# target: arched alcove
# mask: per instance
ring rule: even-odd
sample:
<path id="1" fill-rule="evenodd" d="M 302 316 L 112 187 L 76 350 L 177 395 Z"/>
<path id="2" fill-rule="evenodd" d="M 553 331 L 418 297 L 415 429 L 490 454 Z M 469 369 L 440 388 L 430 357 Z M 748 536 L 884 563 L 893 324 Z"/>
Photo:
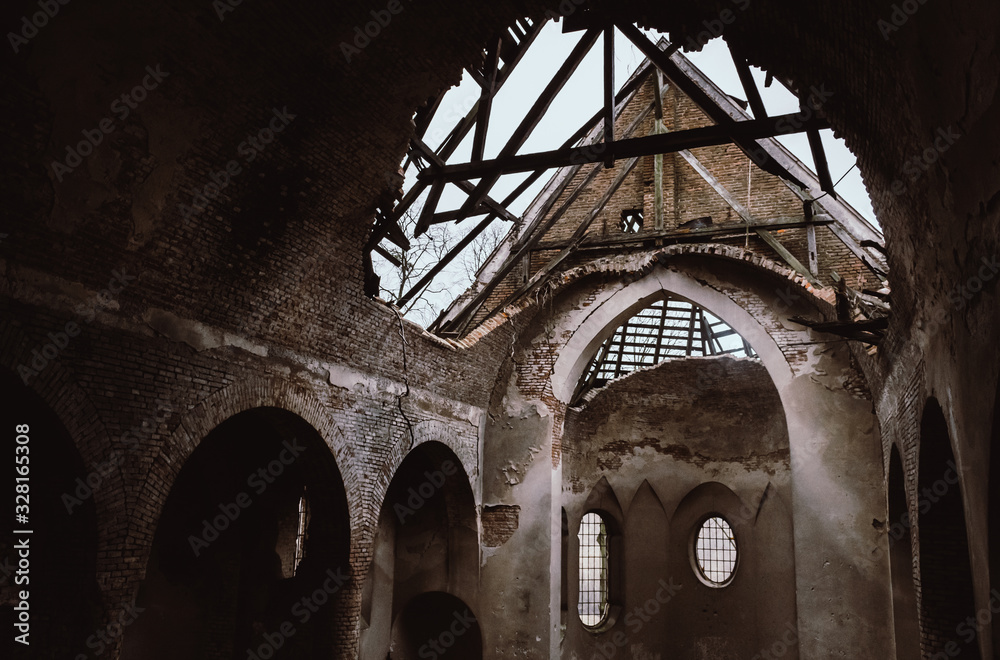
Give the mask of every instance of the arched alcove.
<path id="1" fill-rule="evenodd" d="M 275 408 L 257 408 L 236 415 L 212 430 L 192 453 L 174 481 L 156 529 L 150 560 L 137 602 L 145 610 L 126 634 L 122 658 L 223 658 L 265 656 L 280 658 L 326 658 L 335 652 L 332 640 L 338 617 L 343 617 L 350 576 L 350 526 L 344 485 L 334 457 L 315 429 L 297 415 Z"/>
<path id="2" fill-rule="evenodd" d="M 968 538 L 960 473 L 956 466 L 946 419 L 937 400 L 931 397 L 926 403 L 920 427 L 919 474 L 917 487 L 921 599 L 920 618 L 922 651 L 928 657 L 940 653 L 953 654 L 956 647 L 968 658 L 979 658 L 978 637 L 965 621 L 976 614 Z"/>
<path id="3" fill-rule="evenodd" d="M 808 291 L 796 292 L 794 298 L 786 297 L 789 285 L 764 268 L 722 257 L 685 254 L 669 254 L 646 265 L 620 263 L 637 271 L 634 278 L 592 277 L 584 271 L 556 299 L 554 318 L 546 324 L 546 336 L 562 338 L 549 379 L 555 399 L 570 404 L 575 389 L 598 348 L 622 322 L 666 293 L 692 302 L 722 320 L 750 344 L 773 389 L 778 413 L 787 436 L 786 480 L 773 482 L 791 517 L 792 539 L 785 545 L 793 554 L 794 607 L 785 608 L 804 656 L 839 646 L 843 640 L 828 612 L 832 602 L 842 617 L 862 621 L 864 630 L 849 645 L 870 652 L 891 643 L 883 633 L 891 610 L 887 558 L 870 561 L 871 535 L 854 521 L 884 516 L 885 506 L 878 431 L 870 401 L 861 393 L 845 386 L 844 374 L 858 374 L 846 344 L 823 342 L 824 337 L 788 320 L 794 315 L 815 316 L 822 306 Z M 767 480 L 748 489 L 746 499 L 760 497 Z M 567 433 L 561 440 L 567 453 L 573 442 Z M 705 414 L 700 418 L 713 422 L 718 416 Z M 567 412 L 567 430 L 575 407 Z"/>
<path id="4" fill-rule="evenodd" d="M 677 591 L 666 608 L 671 627 L 684 633 L 664 636 L 664 652 L 676 657 L 696 655 L 699 648 L 710 649 L 714 657 L 739 657 L 749 649 L 788 658 L 799 658 L 799 633 L 796 621 L 794 553 L 790 516 L 769 484 L 755 501 L 744 501 L 725 485 L 717 482 L 705 482 L 693 488 L 678 504 L 670 519 L 669 572 Z M 731 530 L 736 549 L 735 568 L 728 582 L 716 584 L 701 576 L 697 560 L 696 541 L 704 522 L 712 518 L 724 520 Z"/>
<path id="5" fill-rule="evenodd" d="M 470 483 L 459 459 L 449 447 L 437 441 L 428 441 L 411 450 L 394 474 L 381 507 L 373 557 L 362 600 L 362 628 L 360 657 L 364 660 L 384 660 L 397 632 L 409 640 L 411 630 L 409 622 L 414 612 L 400 619 L 403 606 L 430 592 L 441 592 L 476 607 L 479 561 L 478 528 L 474 498 Z"/>
<path id="6" fill-rule="evenodd" d="M 87 643 L 100 644 L 100 639 L 90 637 L 100 630 L 110 638 L 121 635 L 120 626 L 106 632 L 102 623 L 106 614 L 96 576 L 98 533 L 94 491 L 99 492 L 122 463 L 109 453 L 104 464 L 86 467 L 71 437 L 53 410 L 15 375 L 4 370 L 0 375 L 0 388 L 5 396 L 1 417 L 6 440 L 9 498 L 8 522 L 0 532 L 0 610 L 7 625 L 7 647 L 13 649 L 16 657 L 28 657 L 27 650 L 44 648 L 46 657 L 72 658 L 88 651 Z M 31 646 L 16 644 L 12 638 L 25 632 L 15 628 L 24 591 L 28 592 L 29 635 L 25 638 Z M 19 484 L 27 484 L 27 493 L 14 490 Z M 27 517 L 21 522 L 13 518 L 16 511 Z M 21 558 L 26 560 L 27 572 L 22 571 Z M 14 534 L 15 530 L 28 530 L 32 533 Z M 23 474 L 27 481 L 14 481 Z M 27 542 L 27 551 L 17 548 Z"/>
<path id="7" fill-rule="evenodd" d="M 449 593 L 435 591 L 422 593 L 410 600 L 397 616 L 392 629 L 391 660 L 414 660 L 426 658 L 436 658 L 440 660 L 481 660 L 483 656 L 483 644 L 480 626 L 473 610 L 462 600 Z"/>
<path id="8" fill-rule="evenodd" d="M 887 527 L 893 596 L 893 608 L 896 657 L 900 660 L 919 657 L 919 628 L 917 600 L 913 576 L 913 558 L 911 536 L 911 524 L 907 500 L 907 489 L 904 467 L 897 446 L 893 443 L 890 456 L 887 490 Z"/>
<path id="9" fill-rule="evenodd" d="M 624 542 L 625 516 L 614 489 L 606 477 L 601 477 L 590 490 L 586 498 L 575 502 L 567 502 L 566 510 L 568 527 L 565 568 L 567 600 L 563 654 L 582 650 L 587 653 L 593 652 L 599 640 L 607 638 L 621 623 L 622 608 L 625 595 L 624 570 L 626 556 Z M 594 565 L 594 560 L 584 560 L 583 555 L 595 554 L 581 549 L 585 542 L 580 537 L 589 533 L 584 522 L 589 513 L 597 517 L 591 520 L 602 526 L 601 554 L 605 555 L 606 567 L 602 587 L 607 604 L 606 612 L 597 625 L 587 625 L 581 612 L 581 584 L 594 577 L 594 570 L 583 566 L 584 561 Z M 591 528 L 590 533 L 597 531 Z"/>

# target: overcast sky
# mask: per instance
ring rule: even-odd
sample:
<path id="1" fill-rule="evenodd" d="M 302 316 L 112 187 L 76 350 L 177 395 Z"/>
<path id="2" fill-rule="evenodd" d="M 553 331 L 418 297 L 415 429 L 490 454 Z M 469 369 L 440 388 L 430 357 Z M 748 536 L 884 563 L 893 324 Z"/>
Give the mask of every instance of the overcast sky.
<path id="1" fill-rule="evenodd" d="M 485 150 L 485 158 L 495 157 L 530 107 L 580 38 L 581 32 L 562 34 L 560 24 L 549 22 L 495 99 Z M 519 152 L 526 153 L 557 148 L 601 107 L 603 89 L 602 44 L 600 39 L 554 101 L 545 116 Z M 875 223 L 870 201 L 852 155 L 841 140 L 834 138 L 831 130 L 824 130 L 822 135 L 832 178 L 836 182 L 846 175 L 835 188 L 862 216 Z M 425 141 L 436 149 L 457 121 L 470 109 L 479 97 L 479 88 L 466 72 L 461 84 L 448 92 L 426 134 Z M 712 41 L 699 53 L 684 53 L 690 60 L 729 95 L 745 100 L 745 94 L 724 41 L 720 38 Z M 768 88 L 764 87 L 765 72 L 754 68 L 753 73 L 768 113 L 774 115 L 799 111 L 798 100 L 776 81 Z M 623 35 L 616 33 L 616 88 L 620 88 L 645 58 Z M 815 172 L 815 166 L 804 133 L 778 139 Z M 490 194 L 495 199 L 501 199 L 523 181 L 527 174 L 504 175 Z M 554 172 L 543 177 L 509 208 L 519 216 Z M 457 208 L 467 196 L 448 185 L 439 204 L 439 211 Z M 455 281 L 454 288 L 464 289 L 467 284 L 458 263 L 441 274 L 442 281 Z M 472 137 L 472 131 L 449 161 L 455 163 L 469 161 Z M 446 306 L 461 290 L 449 291 L 435 298 L 435 308 Z M 457 240 L 477 222 L 469 219 L 451 229 Z M 407 187 L 413 184 L 415 171 L 412 166 L 407 174 Z M 413 318 L 425 325 L 434 318 Z M 652 40 L 659 40 L 658 33 L 647 31 Z M 377 270 L 383 274 L 387 265 L 382 261 Z"/>

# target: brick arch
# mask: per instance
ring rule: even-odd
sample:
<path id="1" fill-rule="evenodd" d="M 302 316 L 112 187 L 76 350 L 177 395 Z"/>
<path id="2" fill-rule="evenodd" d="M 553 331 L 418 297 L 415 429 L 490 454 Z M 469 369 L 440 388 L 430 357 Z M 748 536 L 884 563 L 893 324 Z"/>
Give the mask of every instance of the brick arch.
<path id="1" fill-rule="evenodd" d="M 795 366 L 789 356 L 787 345 L 810 340 L 808 329 L 790 330 L 781 325 L 778 314 L 788 309 L 781 296 L 790 292 L 799 298 L 795 306 L 827 304 L 801 276 L 753 253 L 739 248 L 705 245 L 692 250 L 672 250 L 677 246 L 648 253 L 641 260 L 622 258 L 596 260 L 567 272 L 558 285 L 561 292 L 571 283 L 597 273 L 611 273 L 628 276 L 624 286 L 608 287 L 600 283 L 591 286 L 597 298 L 590 303 L 592 310 L 584 321 L 574 328 L 566 327 L 561 330 L 571 333 L 553 367 L 552 382 L 554 395 L 561 401 L 567 401 L 586 366 L 586 362 L 596 348 L 619 323 L 667 291 L 683 296 L 711 312 L 735 329 L 753 346 L 777 386 L 795 376 Z M 768 286 L 779 281 L 772 276 L 785 276 L 789 283 L 784 290 L 778 287 L 772 301 L 751 292 L 748 299 L 736 300 L 730 292 L 734 285 L 713 286 L 682 267 L 674 268 L 671 259 L 682 255 L 692 255 L 718 257 L 746 266 L 746 273 L 759 284 Z"/>
<path id="2" fill-rule="evenodd" d="M 144 578 L 156 527 L 173 484 L 184 465 L 206 436 L 219 425 L 238 414 L 258 408 L 273 407 L 295 414 L 313 427 L 332 452 L 345 486 L 352 530 L 352 543 L 356 542 L 359 527 L 364 524 L 363 505 L 364 478 L 356 466 L 354 451 L 330 412 L 312 392 L 278 379 L 261 378 L 242 382 L 217 391 L 182 416 L 180 423 L 171 436 L 163 441 L 160 451 L 146 475 L 130 523 L 133 546 L 128 549 L 129 556 L 135 556 L 138 567 L 133 584 L 134 589 Z"/>
<path id="3" fill-rule="evenodd" d="M 695 249 L 664 249 L 631 256 L 596 259 L 569 271 L 553 284 L 551 301 L 539 306 L 519 344 L 525 352 L 513 377 L 532 389 L 527 395 L 536 399 L 553 413 L 553 465 L 561 461 L 561 422 L 576 385 L 600 342 L 633 312 L 667 291 L 683 296 L 728 323 L 754 347 L 777 389 L 787 424 L 792 473 L 791 506 L 795 555 L 796 609 L 801 614 L 835 601 L 844 613 L 875 603 L 888 612 L 892 598 L 884 584 L 888 560 L 858 563 L 854 558 L 871 550 L 871 534 L 854 523 L 858 519 L 870 520 L 884 512 L 883 493 L 871 484 L 882 484 L 882 465 L 871 404 L 856 385 L 861 378 L 844 344 L 807 345 L 816 340 L 809 329 L 787 322 L 788 315 L 829 311 L 829 305 L 789 271 L 745 250 L 700 245 Z M 839 644 L 839 632 L 825 620 L 799 618 L 804 657 Z M 804 551 L 819 542 L 836 561 L 817 566 Z M 886 642 L 873 628 L 865 643 L 880 649 Z M 827 567 L 856 565 L 852 574 Z M 789 292 L 799 297 L 790 304 L 779 295 Z"/>
<path id="4" fill-rule="evenodd" d="M 368 501 L 373 508 L 374 515 L 377 517 L 392 479 L 408 454 L 427 442 L 436 442 L 450 449 L 460 463 L 477 504 L 480 503 L 481 493 L 475 486 L 480 476 L 480 469 L 478 463 L 478 449 L 473 463 L 473 457 L 459 455 L 462 448 L 456 445 L 453 427 L 430 419 L 412 424 L 413 437 L 412 442 L 409 433 L 405 433 L 394 443 L 374 479 Z"/>
<path id="5" fill-rule="evenodd" d="M 28 383 L 27 387 L 42 399 L 66 430 L 85 466 L 106 462 L 112 446 L 111 437 L 98 410 L 86 392 L 77 382 L 72 370 L 63 364 L 61 358 L 52 362 Z M 110 557 L 108 550 L 115 546 L 116 540 L 123 532 L 116 535 L 108 530 L 114 517 L 115 503 L 125 501 L 125 487 L 122 470 L 114 471 L 103 480 L 101 486 L 93 495 L 98 527 L 98 575 L 110 576 L 118 567 L 117 558 Z M 31 346 L 31 340 L 18 329 L 8 326 L 0 342 L 0 363 L 17 377 L 17 368 L 24 358 L 22 347 Z M 104 589 L 108 586 L 109 580 L 98 580 Z"/>
<path id="6" fill-rule="evenodd" d="M 785 283 L 790 293 L 818 306 L 826 306 L 830 303 L 802 276 L 793 270 L 753 251 L 736 246 L 706 243 L 702 244 L 681 244 L 650 250 L 641 254 L 619 255 L 593 259 L 583 264 L 570 268 L 544 283 L 536 292 L 509 306 L 483 322 L 462 340 L 462 345 L 470 346 L 509 320 L 539 312 L 544 308 L 544 301 L 555 299 L 572 286 L 589 277 L 596 275 L 614 275 L 637 279 L 649 274 L 659 264 L 668 264 L 677 257 L 696 256 L 723 260 L 744 265 L 747 269 L 753 269 L 762 277 Z"/>

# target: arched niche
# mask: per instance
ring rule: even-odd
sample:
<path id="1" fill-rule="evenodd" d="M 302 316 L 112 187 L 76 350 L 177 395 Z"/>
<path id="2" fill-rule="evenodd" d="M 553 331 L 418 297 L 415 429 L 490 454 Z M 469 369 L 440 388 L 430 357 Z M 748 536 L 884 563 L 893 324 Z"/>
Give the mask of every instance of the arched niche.
<path id="1" fill-rule="evenodd" d="M 770 484 L 756 503 L 745 502 L 725 484 L 707 481 L 695 487 L 682 499 L 671 516 L 668 573 L 676 592 L 666 608 L 673 634 L 663 636 L 663 649 L 673 657 L 695 656 L 701 648 L 711 649 L 714 657 L 739 657 L 750 650 L 793 658 L 799 657 L 799 633 L 796 621 L 794 552 L 789 513 Z M 730 580 L 722 584 L 714 584 L 701 575 L 695 549 L 697 536 L 706 520 L 722 518 L 731 528 L 736 547 L 736 565 Z"/>
<path id="2" fill-rule="evenodd" d="M 567 288 L 557 302 L 555 317 L 546 324 L 546 336 L 562 339 L 550 380 L 555 399 L 568 405 L 581 377 L 598 347 L 625 319 L 666 293 L 689 300 L 727 323 L 753 347 L 778 392 L 786 424 L 790 456 L 791 494 L 786 497 L 793 521 L 795 573 L 797 643 L 806 656 L 841 648 L 845 654 L 891 654 L 891 642 L 884 633 L 891 611 L 888 559 L 870 560 L 872 532 L 855 522 L 885 515 L 884 480 L 878 431 L 870 400 L 845 386 L 838 374 L 857 374 L 846 344 L 825 344 L 822 337 L 788 319 L 795 315 L 817 316 L 815 297 L 805 290 L 790 291 L 790 283 L 751 265 L 727 259 L 683 255 L 627 279 L 587 277 Z M 861 621 L 854 636 L 847 640 L 840 632 L 841 621 Z"/>
<path id="3" fill-rule="evenodd" d="M 980 658 L 978 635 L 966 622 L 970 615 L 975 621 L 974 591 L 962 486 L 944 414 L 936 398 L 930 398 L 925 405 L 920 427 L 919 467 L 917 484 L 920 576 L 920 622 L 922 651 L 929 656 L 941 653 L 953 655 L 956 649 L 969 658 Z"/>
<path id="4" fill-rule="evenodd" d="M 350 579 L 350 526 L 345 489 L 336 461 L 317 431 L 297 415 L 277 408 L 258 408 L 237 414 L 211 431 L 191 454 L 172 485 L 157 526 L 149 562 L 136 604 L 145 609 L 126 633 L 122 657 L 149 660 L 182 656 L 191 658 L 272 657 L 279 658 L 326 658 L 334 654 L 334 630 L 346 613 Z"/>
<path id="5" fill-rule="evenodd" d="M 625 592 L 624 576 L 625 556 L 624 534 L 625 526 L 625 516 L 616 494 L 606 477 L 602 477 L 591 489 L 586 499 L 573 505 L 567 505 L 567 539 L 565 571 L 567 599 L 565 636 L 563 646 L 567 649 L 579 649 L 588 655 L 596 651 L 598 645 L 615 631 L 624 628 L 621 618 Z M 608 563 L 607 586 L 608 609 L 605 617 L 598 626 L 587 626 L 581 619 L 580 613 L 581 551 L 580 535 L 583 518 L 589 513 L 598 514 L 605 525 Z"/>
<path id="6" fill-rule="evenodd" d="M 8 625 L 6 646 L 16 652 L 43 649 L 47 657 L 71 658 L 88 651 L 87 641 L 105 646 L 99 639 L 90 637 L 98 630 L 104 632 L 105 609 L 97 579 L 98 529 L 95 495 L 108 488 L 113 474 L 122 463 L 109 453 L 102 464 L 86 466 L 68 432 L 49 405 L 11 372 L 1 371 L 0 389 L 5 393 L 1 416 L 5 442 L 9 513 L 4 527 L 0 532 L 0 611 Z M 24 632 L 13 626 L 18 620 L 21 591 L 28 591 L 28 647 L 12 641 Z M 15 506 L 27 506 L 24 524 L 14 520 Z M 121 635 L 120 627 L 107 632 L 109 640 Z M 16 486 L 26 483 L 27 493 L 17 493 Z M 27 482 L 14 481 L 22 476 L 18 469 L 24 468 Z M 31 534 L 14 534 L 15 530 L 31 530 Z M 24 551 L 27 570 L 20 564 Z M 27 551 L 17 548 L 27 542 Z"/>
<path id="7" fill-rule="evenodd" d="M 393 475 L 380 511 L 372 561 L 362 597 L 360 659 L 365 660 L 384 660 L 390 649 L 396 623 L 404 605 L 429 592 L 448 593 L 474 607 L 477 602 L 479 562 L 478 525 L 474 496 L 469 479 L 460 461 L 453 451 L 441 442 L 427 441 L 411 450 Z"/>
<path id="8" fill-rule="evenodd" d="M 668 564 L 668 549 L 670 545 L 670 531 L 667 515 L 661 502 L 649 481 L 644 480 L 630 501 L 625 521 L 624 538 L 624 575 L 626 599 L 624 610 L 631 613 L 635 607 L 643 608 L 644 616 L 652 616 L 645 610 L 655 608 L 650 603 L 654 601 L 669 601 L 669 583 L 671 577 Z M 658 648 L 668 630 L 668 625 L 644 626 L 636 631 L 634 624 L 630 629 L 631 645 L 643 644 L 650 648 Z M 630 622 L 643 620 L 641 615 L 637 618 L 625 620 L 627 629 Z"/>
<path id="9" fill-rule="evenodd" d="M 393 625 L 390 653 L 391 660 L 415 660 L 427 658 L 436 658 L 440 660 L 483 660 L 483 641 L 480 626 L 472 609 L 464 601 L 449 593 L 435 591 L 422 593 L 410 600 L 397 616 Z"/>

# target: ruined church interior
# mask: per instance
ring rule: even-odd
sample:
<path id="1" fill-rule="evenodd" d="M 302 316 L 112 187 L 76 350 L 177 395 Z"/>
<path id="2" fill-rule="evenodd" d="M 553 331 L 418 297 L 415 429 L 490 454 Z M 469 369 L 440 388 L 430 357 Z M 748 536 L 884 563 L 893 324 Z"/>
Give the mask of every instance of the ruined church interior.
<path id="1" fill-rule="evenodd" d="M 519 660 L 1000 659 L 1000 4 L 983 0 L 847 0 L 819 3 L 778 0 L 361 0 L 354 2 L 35 0 L 5 6 L 3 208 L 0 232 L 0 346 L 6 511 L 0 534 L 0 604 L 7 657 L 100 660 Z"/>

